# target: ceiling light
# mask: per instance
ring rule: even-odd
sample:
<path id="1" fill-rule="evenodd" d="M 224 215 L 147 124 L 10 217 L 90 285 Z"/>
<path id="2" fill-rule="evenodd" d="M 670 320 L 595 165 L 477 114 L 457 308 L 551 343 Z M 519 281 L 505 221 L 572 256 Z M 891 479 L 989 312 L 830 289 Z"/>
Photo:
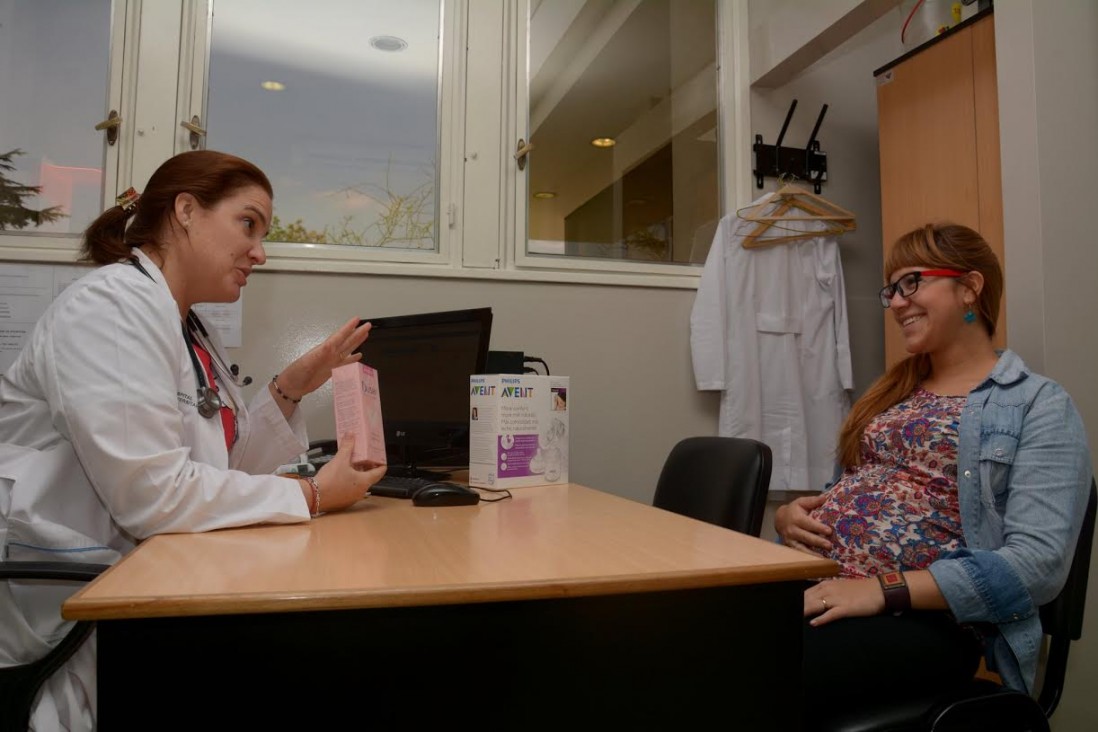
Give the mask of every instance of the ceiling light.
<path id="1" fill-rule="evenodd" d="M 375 36 L 369 39 L 369 45 L 378 50 L 386 52 L 398 52 L 404 50 L 409 45 L 406 41 L 398 37 L 392 36 L 383 35 L 379 36 Z"/>
<path id="2" fill-rule="evenodd" d="M 265 90 L 274 91 L 280 91 L 286 89 L 285 84 L 277 81 L 265 81 L 261 83 L 261 87 Z"/>
<path id="3" fill-rule="evenodd" d="M 607 148 L 612 147 L 617 143 L 613 138 L 605 137 L 600 137 L 592 140 L 591 143 L 594 146 L 601 148 Z"/>
<path id="4" fill-rule="evenodd" d="M 533 193 L 533 197 L 537 199 L 550 199 L 555 198 L 557 194 L 551 191 L 538 191 Z"/>

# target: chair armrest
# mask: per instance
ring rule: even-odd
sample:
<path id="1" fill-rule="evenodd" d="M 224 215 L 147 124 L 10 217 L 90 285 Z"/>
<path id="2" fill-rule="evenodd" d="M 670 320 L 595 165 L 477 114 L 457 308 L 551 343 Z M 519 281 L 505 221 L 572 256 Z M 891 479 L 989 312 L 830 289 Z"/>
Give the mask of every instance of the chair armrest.
<path id="1" fill-rule="evenodd" d="M 0 579 L 4 580 L 19 579 L 91 581 L 107 569 L 110 565 L 60 561 L 56 562 L 46 561 L 0 561 Z"/>
<path id="2" fill-rule="evenodd" d="M 957 732 L 961 730 L 992 729 L 1004 732 L 1049 732 L 1048 720 L 1034 698 L 1019 691 L 1002 689 L 973 697 L 960 699 L 944 706 L 929 715 L 929 729 L 933 732 Z"/>

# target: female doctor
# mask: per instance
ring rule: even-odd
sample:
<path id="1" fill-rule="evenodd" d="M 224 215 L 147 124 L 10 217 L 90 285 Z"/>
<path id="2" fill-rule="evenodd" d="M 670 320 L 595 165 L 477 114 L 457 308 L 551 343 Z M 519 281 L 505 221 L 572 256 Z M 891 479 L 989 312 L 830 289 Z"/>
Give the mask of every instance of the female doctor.
<path id="1" fill-rule="evenodd" d="M 298 522 L 355 504 L 385 470 L 351 465 L 349 441 L 313 480 L 273 476 L 271 472 L 308 449 L 305 422 L 297 403 L 328 380 L 333 368 L 359 360 L 353 352 L 367 337 L 370 326 L 351 319 L 327 339 L 282 370 L 245 406 L 234 368 L 228 366 L 215 334 L 190 311 L 196 303 L 237 301 L 253 268 L 266 261 L 262 241 L 272 217 L 272 188 L 265 174 L 248 161 L 214 151 L 193 151 L 170 158 L 152 176 L 143 195 L 130 194 L 94 221 L 86 231 L 82 258 L 101 266 L 64 290 L 42 316 L 12 367 L 0 379 L 0 538 L 6 558 L 13 560 L 49 559 L 112 564 L 144 538 L 160 533 L 195 532 L 254 524 Z M 22 663 L 41 656 L 68 630 L 58 611 L 73 587 L 11 582 L 0 584 L 0 666 Z M 95 727 L 94 635 L 68 664 L 46 682 L 32 719 L 32 728 L 77 730 Z"/>

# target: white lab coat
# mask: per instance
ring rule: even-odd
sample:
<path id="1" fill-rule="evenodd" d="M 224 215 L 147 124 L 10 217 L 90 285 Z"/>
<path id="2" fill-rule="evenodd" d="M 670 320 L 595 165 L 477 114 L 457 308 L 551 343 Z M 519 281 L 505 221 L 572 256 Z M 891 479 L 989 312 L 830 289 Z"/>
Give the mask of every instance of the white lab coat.
<path id="1" fill-rule="evenodd" d="M 105 265 L 66 288 L 41 318 L 16 362 L 0 379 L 0 540 L 6 557 L 13 560 L 57 559 L 111 564 L 143 539 L 159 533 L 194 532 L 266 522 L 285 523 L 309 520 L 309 509 L 296 482 L 269 474 L 307 449 L 304 419 L 299 409 L 288 422 L 264 387 L 247 407 L 238 409 L 238 440 L 229 454 L 220 417 L 202 418 L 195 407 L 196 377 L 181 330 L 179 310 L 159 269 L 140 250 L 133 250 L 153 279 L 128 264 Z M 0 584 L 0 667 L 43 656 L 70 626 L 59 617 L 60 604 L 76 587 L 10 582 Z M 94 640 L 46 683 L 32 726 L 40 730 L 88 728 L 95 714 Z M 226 374 L 218 373 L 219 390 L 241 406 L 243 396 Z M 223 354 L 211 330 L 211 346 Z"/>
<path id="2" fill-rule="evenodd" d="M 820 490 L 832 475 L 839 428 L 849 409 L 849 391 L 853 388 L 843 279 L 838 245 L 835 236 L 824 236 L 745 250 L 742 239 L 759 225 L 729 214 L 720 222 L 705 264 L 691 316 L 691 347 L 697 389 L 722 391 L 718 431 L 721 436 L 748 437 L 767 443 L 774 455 L 770 490 Z M 818 230 L 821 222 L 782 222 L 781 226 L 803 231 Z M 771 228 L 769 236 L 796 232 Z"/>

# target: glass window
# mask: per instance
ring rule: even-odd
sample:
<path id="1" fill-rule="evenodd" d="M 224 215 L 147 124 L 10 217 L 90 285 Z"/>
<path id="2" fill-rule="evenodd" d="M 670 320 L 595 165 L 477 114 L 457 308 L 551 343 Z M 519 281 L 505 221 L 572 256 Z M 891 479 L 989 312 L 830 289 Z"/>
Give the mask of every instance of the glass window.
<path id="1" fill-rule="evenodd" d="M 111 0 L 0 0 L 0 205 L 0 231 L 54 236 L 78 236 L 103 208 L 105 153 L 104 133 L 93 129 L 106 115 L 111 49 Z"/>
<path id="2" fill-rule="evenodd" d="M 716 9 L 714 0 L 663 0 L 562 2 L 530 1 L 528 56 L 529 140 L 534 146 L 528 164 L 527 195 L 528 254 L 555 255 L 670 263 L 703 263 L 720 215 L 719 176 Z"/>
<path id="3" fill-rule="evenodd" d="M 272 241 L 437 251 L 438 246 L 439 90 L 441 0 L 216 0 L 213 6 L 207 92 L 207 147 L 243 156 L 259 165 L 270 177 L 275 190 L 275 225 L 267 238 Z"/>

